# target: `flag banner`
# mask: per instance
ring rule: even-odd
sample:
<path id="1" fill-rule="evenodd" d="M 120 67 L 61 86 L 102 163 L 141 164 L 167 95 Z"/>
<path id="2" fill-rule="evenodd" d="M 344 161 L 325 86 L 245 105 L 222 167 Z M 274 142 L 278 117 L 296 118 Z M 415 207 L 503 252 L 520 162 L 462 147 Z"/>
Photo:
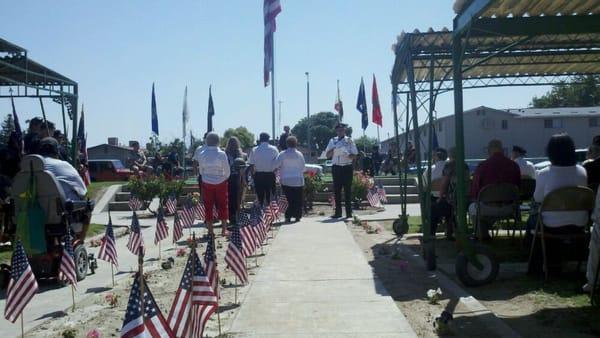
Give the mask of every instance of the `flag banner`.
<path id="1" fill-rule="evenodd" d="M 106 261 L 114 265 L 114 266 L 118 266 L 118 261 L 114 232 L 111 218 L 109 215 L 109 220 L 106 229 L 105 234 L 101 241 L 101 245 L 98 254 L 98 259 Z"/>
<path id="2" fill-rule="evenodd" d="M 168 226 L 166 220 L 164 216 L 163 208 L 159 207 L 158 211 L 157 222 L 155 232 L 154 244 L 157 244 L 164 239 L 168 238 Z"/>
<path id="3" fill-rule="evenodd" d="M 382 114 L 380 105 L 379 101 L 377 85 L 375 76 L 373 73 L 372 95 L 372 122 L 377 125 L 381 127 L 382 127 Z"/>
<path id="4" fill-rule="evenodd" d="M 134 276 L 134 282 L 132 286 L 124 319 L 123 325 L 121 329 L 121 337 L 144 337 L 161 338 L 170 337 L 175 338 L 175 334 L 171 330 L 163 316 L 147 284 L 143 281 L 143 296 L 141 293 L 141 286 L 139 272 Z M 140 306 L 143 301 L 143 307 Z"/>
<path id="5" fill-rule="evenodd" d="M 153 82 L 152 88 L 151 107 L 151 125 L 153 134 L 158 135 L 159 135 L 159 131 L 158 120 L 157 110 L 155 94 L 155 86 Z"/>
<path id="6" fill-rule="evenodd" d="M 361 77 L 361 82 L 359 87 L 359 91 L 357 99 L 356 109 L 361 113 L 361 125 L 363 130 L 367 129 L 368 123 L 368 118 L 366 97 L 363 79 Z"/>
<path id="7" fill-rule="evenodd" d="M 141 209 L 143 205 L 143 202 L 139 199 L 136 197 L 132 195 L 129 200 L 128 203 L 128 205 L 131 211 L 137 211 Z"/>
<path id="8" fill-rule="evenodd" d="M 175 196 L 171 196 L 166 200 L 165 205 L 166 209 L 168 214 L 175 214 L 177 210 L 177 199 Z"/>
<path id="9" fill-rule="evenodd" d="M 81 162 L 86 164 L 82 168 L 80 174 L 86 186 L 88 186 L 91 182 L 89 171 L 87 165 L 88 161 L 87 144 L 87 136 L 85 132 L 85 124 L 84 109 L 82 104 L 81 116 L 78 127 L 77 140 L 79 148 L 79 154 Z"/>
<path id="10" fill-rule="evenodd" d="M 127 247 L 133 255 L 138 255 L 141 249 L 142 253 L 144 249 L 143 242 L 143 237 L 141 233 L 141 230 L 138 218 L 136 213 L 134 210 L 132 218 L 132 222 L 129 231 L 130 229 L 129 241 L 128 239 Z"/>
<path id="11" fill-rule="evenodd" d="M 23 310 L 37 292 L 38 290 L 38 285 L 30 266 L 24 249 L 20 240 L 17 239 L 11 261 L 11 265 L 12 269 L 10 274 L 10 278 L 6 294 L 6 299 L 4 315 L 7 320 L 14 323 L 21 314 Z"/>
<path id="12" fill-rule="evenodd" d="M 207 132 L 210 132 L 214 130 L 213 127 L 213 117 L 215 114 L 213 101 L 212 94 L 211 86 L 209 86 L 209 99 L 208 103 L 207 122 Z"/>
<path id="13" fill-rule="evenodd" d="M 270 82 L 270 74 L 273 70 L 274 64 L 273 55 L 274 53 L 273 36 L 276 29 L 276 17 L 282 10 L 279 0 L 264 0 L 263 6 L 264 20 L 264 86 L 267 87 Z"/>
<path id="14" fill-rule="evenodd" d="M 76 287 L 77 282 L 77 278 L 75 268 L 74 256 L 72 243 L 72 239 L 69 231 L 67 231 L 67 235 L 65 237 L 61 259 L 59 267 L 59 279 L 67 282 Z"/>
<path id="15" fill-rule="evenodd" d="M 206 250 L 204 254 L 204 259 L 206 267 L 206 274 L 213 288 L 215 295 L 219 298 L 219 275 L 217 267 L 217 260 L 215 248 L 214 243 L 215 239 L 214 234 L 209 233 L 207 239 L 207 243 Z"/>
<path id="16" fill-rule="evenodd" d="M 181 214 L 181 218 L 182 224 L 184 228 L 190 228 L 193 226 L 195 219 L 196 211 L 194 207 L 191 202 L 192 201 L 188 201 L 184 206 L 182 211 Z"/>
<path id="17" fill-rule="evenodd" d="M 179 212 L 175 212 L 174 220 L 173 233 L 173 243 L 175 243 L 180 239 L 183 237 L 183 227 L 181 219 L 180 214 Z"/>
<path id="18" fill-rule="evenodd" d="M 240 280 L 241 284 L 246 284 L 248 281 L 248 274 L 246 269 L 245 258 L 243 251 L 242 239 L 240 234 L 240 230 L 237 226 L 232 229 L 230 236 L 230 242 L 227 249 L 226 254 L 224 259 L 227 265 L 235 274 Z"/>
<path id="19" fill-rule="evenodd" d="M 373 187 L 374 188 L 369 189 L 367 193 L 367 199 L 369 203 L 372 207 L 378 208 L 382 207 L 381 203 L 380 196 L 378 193 L 377 188 Z"/>

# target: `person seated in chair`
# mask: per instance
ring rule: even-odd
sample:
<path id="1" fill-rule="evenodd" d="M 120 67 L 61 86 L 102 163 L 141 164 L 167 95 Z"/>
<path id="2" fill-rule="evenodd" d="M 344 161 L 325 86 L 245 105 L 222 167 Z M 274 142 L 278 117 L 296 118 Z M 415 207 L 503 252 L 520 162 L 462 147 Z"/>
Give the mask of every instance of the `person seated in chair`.
<path id="1" fill-rule="evenodd" d="M 524 157 L 527 153 L 525 149 L 515 144 L 512 149 L 511 159 L 519 166 L 522 177 L 526 178 L 535 179 L 536 177 L 536 171 L 534 166 L 531 162 L 524 159 Z"/>
<path id="2" fill-rule="evenodd" d="M 600 196 L 596 193 L 595 206 L 591 217 L 593 221 L 593 226 L 590 231 L 591 235 L 589 246 L 588 258 L 587 260 L 586 277 L 587 283 L 582 286 L 583 292 L 591 292 L 596 278 L 595 276 L 600 260 Z M 597 284 L 595 288 L 599 288 Z"/>
<path id="3" fill-rule="evenodd" d="M 592 144 L 588 149 L 587 156 L 588 160 L 583 163 L 583 167 L 585 168 L 587 176 L 587 185 L 596 192 L 600 183 L 600 145 Z"/>
<path id="4" fill-rule="evenodd" d="M 65 194 L 66 200 L 79 201 L 84 200 L 87 193 L 86 187 L 81 177 L 76 169 L 69 163 L 59 159 L 59 155 L 58 142 L 53 137 L 46 137 L 40 141 L 39 154 L 44 157 L 44 165 L 45 169 L 53 174 L 61 186 Z"/>
<path id="5" fill-rule="evenodd" d="M 520 186 L 521 174 L 519 166 L 513 161 L 504 155 L 503 147 L 500 140 L 491 140 L 488 145 L 488 150 L 489 158 L 479 164 L 474 173 L 470 192 L 470 196 L 473 202 L 469 207 L 469 213 L 474 220 L 477 215 L 477 206 L 476 202 L 481 191 L 486 186 L 492 184 L 499 184 L 506 183 Z M 480 240 L 490 239 L 488 229 L 498 220 L 495 218 L 486 217 L 480 219 L 479 230 Z"/>

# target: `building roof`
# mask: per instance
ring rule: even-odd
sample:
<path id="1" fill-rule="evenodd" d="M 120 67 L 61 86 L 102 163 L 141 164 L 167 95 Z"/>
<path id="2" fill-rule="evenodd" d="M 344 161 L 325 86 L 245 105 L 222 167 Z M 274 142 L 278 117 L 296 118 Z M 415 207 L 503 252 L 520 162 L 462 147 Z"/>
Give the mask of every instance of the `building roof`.
<path id="1" fill-rule="evenodd" d="M 523 1 L 505 0 L 490 1 L 480 14 L 480 17 L 487 18 L 495 18 L 532 16 L 582 15 L 595 14 L 600 14 L 600 3 L 596 0 L 527 0 Z M 470 6 L 473 5 L 474 0 L 455 0 L 453 8 L 456 13 L 460 15 Z"/>
<path id="2" fill-rule="evenodd" d="M 95 145 L 97 146 L 88 147 L 88 151 L 92 149 L 106 147 L 112 148 L 120 150 L 130 151 L 134 151 L 131 148 L 123 146 L 117 146 L 104 143 L 106 144 Z"/>
<path id="3" fill-rule="evenodd" d="M 516 118 L 544 118 L 567 117 L 589 117 L 600 116 L 600 106 L 596 106 L 592 107 L 568 107 L 546 108 L 529 108 L 511 109 L 507 109 L 506 112 L 517 115 Z"/>

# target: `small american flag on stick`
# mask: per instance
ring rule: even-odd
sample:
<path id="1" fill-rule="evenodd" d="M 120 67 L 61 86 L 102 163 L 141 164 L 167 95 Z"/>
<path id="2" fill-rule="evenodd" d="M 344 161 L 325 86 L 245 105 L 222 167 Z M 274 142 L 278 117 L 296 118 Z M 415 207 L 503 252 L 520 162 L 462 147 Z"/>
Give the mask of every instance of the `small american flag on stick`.
<path id="1" fill-rule="evenodd" d="M 333 209 L 335 209 L 336 205 L 336 203 L 334 195 L 332 195 L 334 194 L 330 195 L 328 199 L 330 204 L 332 205 Z"/>
<path id="2" fill-rule="evenodd" d="M 195 219 L 195 210 L 194 206 L 190 203 L 186 203 L 181 213 L 181 218 L 182 224 L 184 228 L 189 228 L 193 226 Z"/>
<path id="3" fill-rule="evenodd" d="M 173 196 L 172 196 L 168 198 L 165 203 L 166 209 L 168 214 L 175 214 L 177 210 L 177 198 Z"/>
<path id="4" fill-rule="evenodd" d="M 183 227 L 179 212 L 175 212 L 174 222 L 173 231 L 173 243 L 175 243 L 180 239 L 183 237 Z"/>
<path id="5" fill-rule="evenodd" d="M 208 234 L 207 245 L 206 250 L 204 254 L 204 259 L 206 267 L 206 274 L 210 282 L 217 297 L 219 297 L 219 277 L 216 258 L 215 247 L 214 243 L 215 239 L 214 234 Z"/>
<path id="6" fill-rule="evenodd" d="M 285 195 L 281 195 L 278 200 L 279 209 L 281 213 L 285 213 L 288 207 L 288 201 Z"/>
<path id="7" fill-rule="evenodd" d="M 368 190 L 367 195 L 367 199 L 372 207 L 378 208 L 382 207 L 380 199 L 380 196 L 377 191 L 377 188 L 372 188 Z"/>
<path id="8" fill-rule="evenodd" d="M 143 237 L 141 233 L 141 230 L 138 218 L 136 213 L 134 210 L 133 214 L 132 221 L 130 229 L 130 234 L 128 242 L 127 247 L 133 254 L 138 255 L 143 248 Z"/>
<path id="9" fill-rule="evenodd" d="M 141 209 L 143 205 L 142 201 L 135 196 L 132 195 L 129 200 L 128 203 L 130 210 L 135 211 L 139 210 Z"/>
<path id="10" fill-rule="evenodd" d="M 204 203 L 201 201 L 197 203 L 195 207 L 195 215 L 196 219 L 204 221 L 205 219 L 205 210 Z"/>
<path id="11" fill-rule="evenodd" d="M 168 226 L 164 216 L 163 208 L 161 206 L 158 211 L 157 221 L 155 235 L 154 243 L 156 244 L 168 237 Z"/>
<path id="12" fill-rule="evenodd" d="M 66 281 L 76 287 L 77 282 L 77 278 L 75 270 L 74 253 L 73 254 L 72 239 L 69 230 L 65 238 L 61 260 L 59 268 L 59 279 L 65 281 Z"/>
<path id="13" fill-rule="evenodd" d="M 227 265 L 235 274 L 240 280 L 242 284 L 246 284 L 248 281 L 248 275 L 245 262 L 245 257 L 243 252 L 242 243 L 239 227 L 235 226 L 231 232 L 230 242 L 224 259 Z"/>
<path id="14" fill-rule="evenodd" d="M 17 240 L 11 261 L 11 271 L 9 283 L 6 294 L 6 301 L 4 315 L 7 320 L 14 323 L 19 316 L 38 290 L 38 285 L 30 266 L 24 249 L 20 240 Z"/>
<path id="15" fill-rule="evenodd" d="M 380 197 L 381 202 L 386 203 L 387 203 L 387 197 L 385 189 L 380 183 L 377 187 L 377 192 Z"/>
<path id="16" fill-rule="evenodd" d="M 102 260 L 106 261 L 114 265 L 114 266 L 118 266 L 118 260 L 116 248 L 115 243 L 115 239 L 111 216 L 109 216 L 109 220 L 104 237 L 102 239 L 100 248 L 98 254 L 98 258 Z"/>

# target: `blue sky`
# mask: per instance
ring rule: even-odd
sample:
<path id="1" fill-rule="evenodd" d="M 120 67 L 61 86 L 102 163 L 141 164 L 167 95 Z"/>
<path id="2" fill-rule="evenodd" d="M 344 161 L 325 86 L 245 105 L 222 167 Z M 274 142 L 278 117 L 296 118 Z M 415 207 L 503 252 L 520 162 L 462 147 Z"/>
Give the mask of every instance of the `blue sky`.
<path id="1" fill-rule="evenodd" d="M 246 126 L 254 133 L 271 130 L 270 88 L 264 88 L 262 82 L 263 42 L 262 0 L 198 1 L 100 1 L 76 0 L 38 1 L 31 0 L 5 1 L 0 12 L 0 36 L 25 48 L 31 58 L 79 82 L 80 99 L 85 105 L 89 145 L 104 143 L 108 136 L 117 136 L 123 144 L 132 139 L 147 140 L 150 135 L 150 95 L 152 83 L 156 83 L 157 100 L 161 141 L 168 141 L 182 135 L 181 111 L 184 87 L 188 86 L 188 101 L 191 129 L 197 136 L 205 132 L 208 88 L 212 84 L 216 114 L 214 122 L 216 131 L 221 132 L 230 127 Z M 361 76 L 365 78 L 369 110 L 372 73 L 377 77 L 384 120 L 381 139 L 393 134 L 389 76 L 394 58 L 391 45 L 401 31 L 436 29 L 452 26 L 452 0 L 281 0 L 283 12 L 278 16 L 276 38 L 276 98 L 282 101 L 282 124 L 294 124 L 306 114 L 305 71 L 311 72 L 311 113 L 333 110 L 336 94 L 336 79 L 340 80 L 341 94 L 345 109 L 345 121 L 360 129 L 360 114 L 354 109 Z M 533 96 L 543 94 L 548 87 L 523 87 L 517 88 L 471 90 L 465 93 L 465 109 L 485 105 L 496 108 L 526 107 Z M 37 100 L 19 98 L 16 102 L 22 120 L 41 114 Z M 438 117 L 453 113 L 452 94 L 444 94 L 438 100 L 437 109 Z M 49 119 L 59 122 L 60 106 L 47 100 L 45 106 Z M 10 113 L 10 101 L 1 100 L 0 114 Z M 377 136 L 376 128 L 371 123 L 366 135 Z"/>

